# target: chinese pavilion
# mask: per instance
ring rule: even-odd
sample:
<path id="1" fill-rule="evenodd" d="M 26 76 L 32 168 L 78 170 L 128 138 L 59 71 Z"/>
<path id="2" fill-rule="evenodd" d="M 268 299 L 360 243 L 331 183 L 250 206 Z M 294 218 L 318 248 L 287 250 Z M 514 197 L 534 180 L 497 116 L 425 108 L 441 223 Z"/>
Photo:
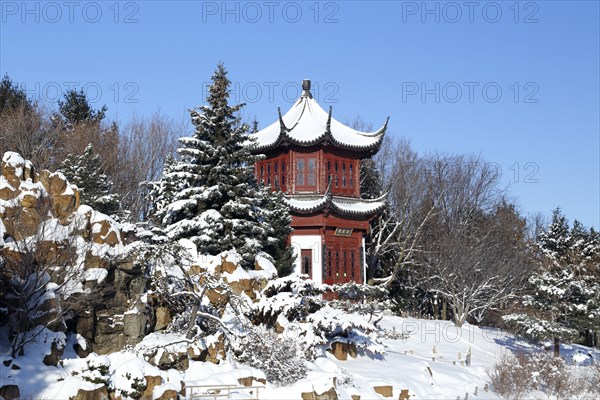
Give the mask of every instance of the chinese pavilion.
<path id="1" fill-rule="evenodd" d="M 383 127 L 372 133 L 360 132 L 345 125 L 332 118 L 332 108 L 326 113 L 314 99 L 310 91 L 311 80 L 303 80 L 303 94 L 284 116 L 279 109 L 279 120 L 252 135 L 256 140 L 255 152 L 266 156 L 254 166 L 257 180 L 276 189 L 282 190 L 291 211 L 293 232 L 289 240 L 296 253 L 296 272 L 306 274 L 316 282 L 329 284 L 349 282 L 363 283 L 366 275 L 365 248 L 365 237 L 369 229 L 369 223 L 385 206 L 384 198 L 374 199 L 361 199 L 360 188 L 360 160 L 374 155 L 381 145 L 387 126 L 387 120 Z"/>

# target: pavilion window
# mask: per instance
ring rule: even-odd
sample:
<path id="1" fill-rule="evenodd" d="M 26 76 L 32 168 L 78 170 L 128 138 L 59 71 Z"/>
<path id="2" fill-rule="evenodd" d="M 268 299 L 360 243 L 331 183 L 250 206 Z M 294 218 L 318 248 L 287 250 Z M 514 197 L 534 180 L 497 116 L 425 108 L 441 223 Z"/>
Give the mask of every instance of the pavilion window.
<path id="1" fill-rule="evenodd" d="M 285 161 L 282 161 L 281 164 L 281 184 L 283 188 L 285 185 Z"/>
<path id="2" fill-rule="evenodd" d="M 305 179 L 304 175 L 305 163 L 304 159 L 298 159 L 297 162 L 296 181 L 296 185 L 299 186 L 305 186 Z"/>
<path id="3" fill-rule="evenodd" d="M 334 176 L 334 180 L 335 186 L 337 189 L 339 181 L 338 172 L 338 162 L 336 161 L 334 165 L 335 171 Z"/>
<path id="4" fill-rule="evenodd" d="M 347 262 L 346 251 L 344 251 L 342 252 L 343 256 L 343 265 L 344 277 L 348 276 L 347 275 Z"/>
<path id="5" fill-rule="evenodd" d="M 332 278 L 332 253 L 330 249 L 328 252 L 328 272 L 329 278 Z"/>
<path id="6" fill-rule="evenodd" d="M 314 158 L 309 158 L 308 161 L 308 186 L 316 186 L 316 159 Z"/>
<path id="7" fill-rule="evenodd" d="M 355 276 L 355 252 L 353 251 L 352 250 L 350 254 L 351 256 L 351 275 L 353 279 Z"/>
<path id="8" fill-rule="evenodd" d="M 349 166 L 349 183 L 351 188 L 355 187 L 354 186 L 354 179 L 353 170 L 353 166 L 351 163 Z"/>
<path id="9" fill-rule="evenodd" d="M 267 164 L 267 186 L 270 186 L 271 184 L 271 163 Z"/>
<path id="10" fill-rule="evenodd" d="M 297 157 L 296 162 L 296 188 L 302 190 L 312 190 L 316 189 L 317 183 L 317 159 L 314 157 Z"/>
<path id="11" fill-rule="evenodd" d="M 342 163 L 342 185 L 345 189 L 346 186 L 346 162 Z"/>
<path id="12" fill-rule="evenodd" d="M 340 262 L 339 257 L 339 252 L 337 251 L 335 252 L 336 260 L 335 258 L 336 268 L 336 277 L 339 277 L 339 266 Z"/>
<path id="13" fill-rule="evenodd" d="M 261 164 L 260 167 L 260 179 L 261 183 L 265 184 L 264 183 L 264 165 Z"/>

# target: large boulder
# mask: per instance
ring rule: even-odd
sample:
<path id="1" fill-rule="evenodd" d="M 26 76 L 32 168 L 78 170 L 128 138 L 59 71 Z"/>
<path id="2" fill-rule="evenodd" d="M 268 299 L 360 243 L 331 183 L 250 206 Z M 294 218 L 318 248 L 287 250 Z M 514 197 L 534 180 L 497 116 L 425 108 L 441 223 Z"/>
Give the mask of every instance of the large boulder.
<path id="1" fill-rule="evenodd" d="M 5 384 L 2 386 L 0 386 L 0 398 L 4 398 L 6 400 L 10 400 L 19 399 L 20 397 L 20 391 L 18 386 L 14 384 Z"/>
<path id="2" fill-rule="evenodd" d="M 93 351 L 99 354 L 108 354 L 121 350 L 126 343 L 126 338 L 123 332 L 123 315 L 113 315 L 107 312 L 97 315 L 96 328 L 93 345 Z"/>
<path id="3" fill-rule="evenodd" d="M 207 340 L 208 344 L 207 349 L 208 355 L 207 360 L 215 364 L 219 364 L 221 360 L 225 359 L 226 354 L 225 351 L 224 335 L 221 333 L 219 333 L 210 337 L 210 340 Z"/>
<path id="4" fill-rule="evenodd" d="M 169 309 L 166 307 L 158 307 L 155 311 L 155 318 L 156 320 L 154 329 L 156 330 L 154 331 L 160 331 L 166 329 L 171 321 L 171 317 Z"/>
<path id="5" fill-rule="evenodd" d="M 384 397 L 393 397 L 393 387 L 390 385 L 380 385 L 378 386 L 373 386 L 374 391 Z"/>
<path id="6" fill-rule="evenodd" d="M 153 399 L 153 395 L 154 389 L 162 384 L 162 380 L 161 376 L 145 376 L 146 386 L 146 388 L 143 393 L 141 397 L 143 399 Z"/>
<path id="7" fill-rule="evenodd" d="M 18 188 L 20 183 L 25 177 L 25 172 L 26 162 L 18 153 L 12 152 L 7 152 L 3 155 L 2 164 L 2 174 L 11 186 Z M 31 169 L 29 166 L 29 172 Z"/>
<path id="8" fill-rule="evenodd" d="M 318 393 L 314 391 L 301 393 L 301 396 L 303 400 L 338 400 L 338 396 L 336 391 L 335 388 L 331 387 L 330 389 L 322 393 Z"/>
<path id="9" fill-rule="evenodd" d="M 331 343 L 331 349 L 329 350 L 336 358 L 336 359 L 344 361 L 348 359 L 348 356 L 356 358 L 357 354 L 356 345 L 355 343 L 341 342 L 338 341 Z"/>
<path id="10" fill-rule="evenodd" d="M 57 366 L 61 356 L 63 355 L 64 351 L 64 346 L 59 346 L 59 345 L 56 341 L 52 341 L 50 353 L 44 356 L 43 361 L 44 364 L 50 366 Z"/>
<path id="11" fill-rule="evenodd" d="M 109 400 L 109 396 L 106 387 L 103 385 L 101 385 L 96 388 L 91 390 L 79 389 L 76 395 L 69 398 L 69 400 Z"/>
<path id="12" fill-rule="evenodd" d="M 126 337 L 129 344 L 136 344 L 142 339 L 145 334 L 146 328 L 146 315 L 138 310 L 132 310 L 124 313 L 123 324 L 123 332 Z"/>

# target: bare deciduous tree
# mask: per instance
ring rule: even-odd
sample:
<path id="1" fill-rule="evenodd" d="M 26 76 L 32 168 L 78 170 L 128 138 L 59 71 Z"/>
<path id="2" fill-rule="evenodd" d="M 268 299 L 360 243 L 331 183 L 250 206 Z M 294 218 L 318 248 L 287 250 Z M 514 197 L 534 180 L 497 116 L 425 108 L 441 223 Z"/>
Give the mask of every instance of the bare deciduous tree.
<path id="1" fill-rule="evenodd" d="M 7 151 L 15 151 L 22 155 L 27 159 L 32 161 L 36 165 L 42 167 L 47 167 L 51 161 L 53 155 L 54 147 L 58 139 L 59 131 L 54 125 L 50 123 L 47 110 L 41 108 L 34 104 L 26 103 L 14 109 L 6 110 L 0 116 L 0 155 Z"/>
<path id="2" fill-rule="evenodd" d="M 480 322 L 487 310 L 511 298 L 523 284 L 528 273 L 528 263 L 525 237 L 526 225 L 514 206 L 507 201 L 499 184 L 499 174 L 494 165 L 486 163 L 479 157 L 447 156 L 437 154 L 430 157 L 427 162 L 428 197 L 435 200 L 434 217 L 429 219 L 424 226 L 420 246 L 415 262 L 418 267 L 415 271 L 416 284 L 422 289 L 440 296 L 450 304 L 455 324 L 461 326 L 470 315 Z"/>
<path id="3" fill-rule="evenodd" d="M 178 123 L 158 112 L 148 119 L 133 117 L 130 123 L 125 126 L 121 133 L 118 156 L 120 169 L 113 178 L 116 193 L 120 195 L 125 209 L 130 210 L 134 220 L 143 220 L 147 215 L 151 205 L 148 199 L 146 187 L 140 184 L 144 182 L 155 181 L 159 179 L 166 157 L 174 154 L 177 146 L 177 138 L 185 132 L 186 126 L 182 122 Z"/>

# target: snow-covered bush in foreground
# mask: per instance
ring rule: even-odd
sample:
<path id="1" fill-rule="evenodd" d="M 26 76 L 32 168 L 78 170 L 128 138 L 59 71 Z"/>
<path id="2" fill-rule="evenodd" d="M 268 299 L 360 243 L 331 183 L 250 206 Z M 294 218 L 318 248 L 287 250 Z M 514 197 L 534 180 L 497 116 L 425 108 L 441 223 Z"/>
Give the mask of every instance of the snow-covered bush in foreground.
<path id="1" fill-rule="evenodd" d="M 593 376 L 595 371 L 590 371 L 588 367 L 579 374 L 575 366 L 570 366 L 560 357 L 553 357 L 551 353 L 541 353 L 510 355 L 512 354 L 503 354 L 499 359 L 487 372 L 494 391 L 503 397 L 513 399 L 519 399 L 531 397 L 541 393 L 549 397 L 562 398 L 570 398 L 583 395 L 592 397 L 600 395 L 600 388 L 597 384 L 598 378 L 594 380 Z"/>
<path id="2" fill-rule="evenodd" d="M 277 335 L 271 330 L 264 327 L 254 327 L 246 332 L 245 336 L 233 339 L 230 343 L 236 360 L 240 362 L 261 370 L 265 373 L 268 381 L 277 386 L 288 386 L 307 376 L 307 367 L 305 363 L 304 358 L 295 341 L 282 335 Z"/>
<path id="3" fill-rule="evenodd" d="M 369 322 L 373 322 L 376 326 L 383 316 L 383 312 L 395 308 L 396 304 L 391 298 L 388 290 L 382 286 L 374 286 L 359 284 L 352 282 L 347 283 L 335 285 L 331 288 L 334 293 L 337 293 L 338 298 L 330 303 L 333 307 L 342 309 L 348 312 L 369 316 Z"/>
<path id="4" fill-rule="evenodd" d="M 251 318 L 256 325 L 262 324 L 268 327 L 272 327 L 297 342 L 309 360 L 321 355 L 334 342 L 348 342 L 353 343 L 360 349 L 371 355 L 386 353 L 383 347 L 379 342 L 374 333 L 379 329 L 368 320 L 360 315 L 347 313 L 341 309 L 335 308 L 322 299 L 322 294 L 331 288 L 316 284 L 310 280 L 305 280 L 298 276 L 290 276 L 271 281 L 262 292 L 260 300 L 252 305 L 253 309 Z"/>

